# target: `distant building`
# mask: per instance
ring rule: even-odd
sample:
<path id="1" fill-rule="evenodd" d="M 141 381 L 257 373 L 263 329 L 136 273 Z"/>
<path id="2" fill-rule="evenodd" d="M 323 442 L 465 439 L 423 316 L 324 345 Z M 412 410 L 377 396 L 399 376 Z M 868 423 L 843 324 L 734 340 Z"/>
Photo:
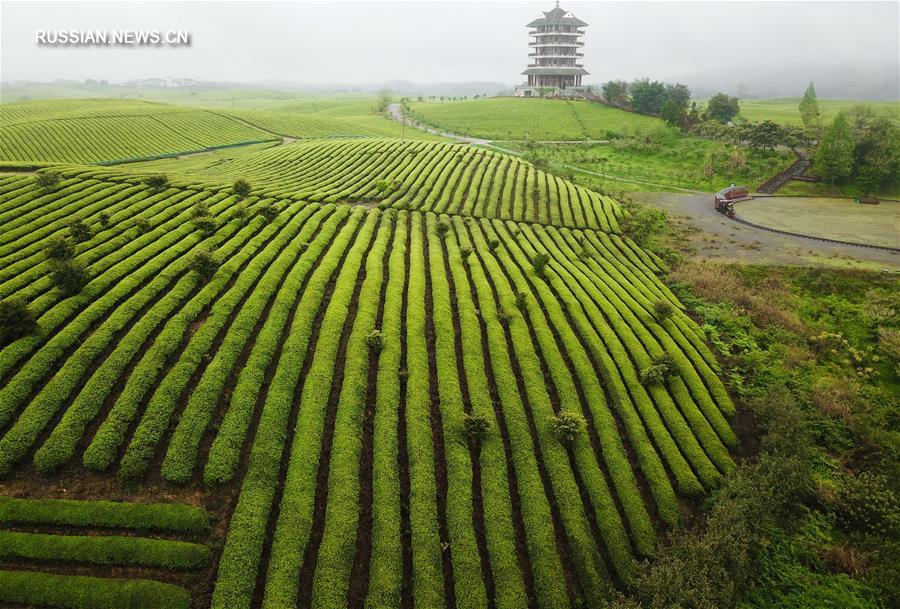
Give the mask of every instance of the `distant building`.
<path id="1" fill-rule="evenodd" d="M 583 55 L 582 49 L 585 44 L 581 39 L 585 32 L 582 28 L 589 25 L 560 7 L 557 0 L 555 8 L 548 12 L 543 12 L 544 16 L 529 23 L 526 27 L 531 28 L 529 35 L 534 38 L 529 44 L 532 51 L 528 54 L 533 61 L 522 74 L 527 76 L 527 83 L 516 88 L 516 95 L 525 97 L 540 96 L 578 96 L 583 94 L 586 88 L 582 86 L 582 77 L 589 74 L 579 62 Z"/>

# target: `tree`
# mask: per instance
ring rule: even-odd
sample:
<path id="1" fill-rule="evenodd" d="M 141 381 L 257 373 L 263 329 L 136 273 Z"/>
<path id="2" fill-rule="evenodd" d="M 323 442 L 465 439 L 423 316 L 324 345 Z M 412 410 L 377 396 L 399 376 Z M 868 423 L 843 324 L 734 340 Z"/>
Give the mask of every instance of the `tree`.
<path id="1" fill-rule="evenodd" d="M 740 112 L 739 102 L 738 98 L 729 96 L 722 93 L 717 93 L 707 102 L 706 114 L 712 118 L 723 124 L 731 121 Z"/>
<path id="2" fill-rule="evenodd" d="M 805 127 L 809 128 L 813 127 L 820 128 L 820 118 L 821 116 L 813 81 L 810 82 L 799 105 L 799 109 L 802 121 Z"/>
<path id="3" fill-rule="evenodd" d="M 674 100 L 667 100 L 663 105 L 660 111 L 660 117 L 668 124 L 674 126 L 679 127 L 686 123 L 687 116 L 684 108 L 680 107 Z"/>
<path id="4" fill-rule="evenodd" d="M 59 174 L 53 171 L 43 171 L 38 173 L 35 179 L 35 182 L 38 187 L 45 192 L 50 192 L 54 190 L 59 183 L 61 179 Z"/>
<path id="5" fill-rule="evenodd" d="M 854 144 L 847 119 L 842 111 L 834 120 L 823 136 L 816 150 L 814 160 L 816 171 L 833 184 L 850 176 L 853 168 L 854 152 Z"/>
<path id="6" fill-rule="evenodd" d="M 55 285 L 67 295 L 73 295 L 79 292 L 89 279 L 83 266 L 75 260 L 55 260 L 51 262 L 51 278 Z"/>
<path id="7" fill-rule="evenodd" d="M 677 106 L 686 110 L 690 101 L 691 95 L 690 89 L 684 84 L 677 83 L 673 85 L 665 85 L 666 101 L 674 102 Z"/>
<path id="8" fill-rule="evenodd" d="M 632 101 L 632 105 L 636 111 L 643 114 L 656 115 L 660 113 L 662 107 L 666 100 L 666 88 L 663 83 L 656 81 L 650 81 L 647 78 L 635 81 L 630 85 L 630 92 Z"/>
<path id="9" fill-rule="evenodd" d="M 72 247 L 68 240 L 61 236 L 55 236 L 47 240 L 44 250 L 46 255 L 49 260 L 68 260 L 73 258 L 74 252 Z"/>
<path id="10" fill-rule="evenodd" d="M 614 80 L 603 84 L 602 89 L 603 97 L 607 102 L 620 108 L 626 107 L 629 103 L 628 90 L 628 82 L 621 80 Z"/>
<path id="11" fill-rule="evenodd" d="M 232 192 L 236 195 L 241 199 L 246 198 L 251 193 L 252 187 L 250 183 L 245 179 L 242 178 L 237 180 L 233 183 Z"/>
<path id="12" fill-rule="evenodd" d="M 854 150 L 854 172 L 858 177 L 860 181 L 858 185 L 868 194 L 879 191 L 885 186 L 896 182 L 900 173 L 900 129 L 889 119 L 882 117 L 874 120 L 870 123 L 856 143 Z"/>
<path id="13" fill-rule="evenodd" d="M 767 120 L 757 123 L 752 123 L 746 126 L 744 133 L 747 143 L 751 148 L 764 149 L 773 149 L 781 143 L 785 141 L 785 132 L 783 128 L 772 121 Z"/>
<path id="14" fill-rule="evenodd" d="M 78 219 L 71 220 L 68 225 L 69 231 L 72 238 L 76 243 L 84 242 L 90 239 L 93 235 L 91 228 L 82 220 Z"/>
<path id="15" fill-rule="evenodd" d="M 31 333 L 35 330 L 37 325 L 33 315 L 27 308 L 26 304 L 21 300 L 17 298 L 8 298 L 10 299 L 0 300 L 0 345 L 6 345 L 21 337 Z"/>
<path id="16" fill-rule="evenodd" d="M 218 264 L 213 257 L 211 253 L 205 250 L 198 250 L 193 256 L 190 262 L 190 269 L 197 273 L 200 278 L 203 282 L 209 281 L 213 276 L 218 268 Z"/>
<path id="17" fill-rule="evenodd" d="M 378 94 L 378 105 L 377 112 L 384 112 L 393 100 L 393 93 L 390 89 L 385 87 L 380 90 Z"/>
<path id="18" fill-rule="evenodd" d="M 152 175 L 145 178 L 144 183 L 156 192 L 160 192 L 165 189 L 168 185 L 169 181 L 167 176 L 162 174 L 158 174 L 156 175 Z"/>

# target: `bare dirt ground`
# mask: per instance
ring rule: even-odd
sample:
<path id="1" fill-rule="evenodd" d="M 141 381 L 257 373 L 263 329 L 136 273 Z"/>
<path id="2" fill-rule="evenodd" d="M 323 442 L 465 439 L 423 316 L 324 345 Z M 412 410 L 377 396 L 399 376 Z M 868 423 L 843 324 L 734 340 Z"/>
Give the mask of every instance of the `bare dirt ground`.
<path id="1" fill-rule="evenodd" d="M 884 250 L 824 242 L 813 239 L 780 234 L 737 223 L 713 210 L 711 194 L 654 193 L 642 192 L 631 195 L 635 200 L 645 202 L 668 211 L 676 224 L 684 230 L 687 242 L 685 246 L 695 252 L 697 258 L 721 262 L 755 263 L 776 265 L 831 266 L 900 272 L 900 255 Z"/>

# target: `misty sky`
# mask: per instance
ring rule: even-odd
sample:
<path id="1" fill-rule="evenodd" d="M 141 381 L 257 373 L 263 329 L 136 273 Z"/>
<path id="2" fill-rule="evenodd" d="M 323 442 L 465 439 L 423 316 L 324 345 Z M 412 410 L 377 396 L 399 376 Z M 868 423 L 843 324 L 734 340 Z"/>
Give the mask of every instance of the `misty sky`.
<path id="1" fill-rule="evenodd" d="M 421 83 L 480 80 L 517 83 L 527 62 L 528 40 L 525 24 L 553 6 L 553 2 L 202 2 L 43 3 L 2 0 L 0 7 L 2 26 L 2 80 L 105 79 L 116 82 L 146 77 L 179 77 L 238 82 L 284 81 L 301 84 L 370 83 L 400 78 Z M 777 66 L 779 62 L 828 66 L 854 66 L 898 72 L 900 1 L 885 2 L 742 2 L 562 2 L 563 7 L 588 23 L 584 63 L 590 73 L 587 83 L 643 76 L 665 79 L 734 66 Z M 194 43 L 188 48 L 39 48 L 35 42 L 35 29 L 128 29 L 189 30 Z M 738 36 L 732 44 L 713 45 L 716 39 L 726 40 L 730 31 Z"/>

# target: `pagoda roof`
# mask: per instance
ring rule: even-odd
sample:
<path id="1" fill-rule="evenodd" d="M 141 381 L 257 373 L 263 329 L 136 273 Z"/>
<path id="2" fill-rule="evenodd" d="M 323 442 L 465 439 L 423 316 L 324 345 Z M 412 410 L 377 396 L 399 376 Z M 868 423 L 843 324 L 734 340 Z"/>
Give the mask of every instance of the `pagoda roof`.
<path id="1" fill-rule="evenodd" d="M 544 17 L 535 20 L 529 23 L 526 27 L 533 27 L 545 25 L 560 25 L 583 26 L 587 26 L 588 24 L 580 20 L 569 12 L 559 7 L 558 1 L 556 7 L 549 12 L 543 12 Z"/>
<path id="2" fill-rule="evenodd" d="M 527 75 L 558 75 L 562 76 L 579 75 L 589 75 L 590 73 L 583 68 L 579 67 L 564 67 L 543 66 L 539 67 L 529 67 L 520 74 Z"/>

